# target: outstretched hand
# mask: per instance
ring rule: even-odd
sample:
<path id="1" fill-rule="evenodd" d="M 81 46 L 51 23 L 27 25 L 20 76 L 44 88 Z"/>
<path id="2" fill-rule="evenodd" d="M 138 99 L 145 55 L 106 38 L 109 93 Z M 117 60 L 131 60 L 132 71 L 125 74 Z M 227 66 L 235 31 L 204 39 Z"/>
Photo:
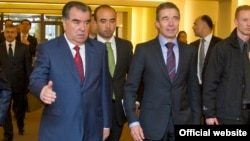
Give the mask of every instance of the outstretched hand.
<path id="1" fill-rule="evenodd" d="M 51 103 L 55 102 L 56 96 L 56 94 L 53 90 L 53 82 L 51 81 L 49 81 L 47 85 L 43 87 L 41 93 L 40 92 L 40 97 L 41 101 L 45 103 L 46 104 L 53 104 Z"/>

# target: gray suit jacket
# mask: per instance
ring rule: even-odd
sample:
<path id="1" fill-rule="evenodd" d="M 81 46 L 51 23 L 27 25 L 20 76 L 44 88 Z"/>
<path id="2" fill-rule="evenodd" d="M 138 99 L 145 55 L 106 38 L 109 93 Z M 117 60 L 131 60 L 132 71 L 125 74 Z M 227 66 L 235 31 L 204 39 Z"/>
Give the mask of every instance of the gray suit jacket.
<path id="1" fill-rule="evenodd" d="M 129 124 L 133 122 L 139 121 L 145 135 L 146 139 L 155 140 L 161 139 L 166 131 L 167 125 L 168 127 L 169 117 L 172 115 L 175 124 L 200 124 L 201 120 L 201 96 L 199 90 L 198 80 L 196 72 L 196 52 L 195 48 L 181 42 L 178 42 L 179 50 L 179 61 L 177 73 L 171 85 L 171 83 L 167 72 L 167 68 L 163 56 L 158 37 L 150 41 L 143 43 L 137 45 L 130 69 L 127 82 L 125 86 L 125 110 Z M 142 77 L 144 85 L 143 98 L 141 104 L 141 109 L 139 119 L 135 113 L 135 106 L 134 102 L 136 97 L 136 92 Z"/>
<path id="2" fill-rule="evenodd" d="M 98 141 L 102 140 L 103 128 L 111 128 L 111 96 L 110 85 L 108 77 L 108 69 L 106 59 L 106 49 L 104 44 L 92 39 L 88 39 L 85 43 L 85 78 L 84 83 L 81 82 L 72 54 L 64 36 L 62 34 L 61 36 L 42 44 L 38 46 L 38 54 L 34 70 L 31 75 L 30 80 L 30 86 L 31 92 L 39 98 L 42 88 L 47 84 L 49 80 L 53 80 L 53 89 L 56 93 L 57 97 L 53 104 L 45 106 L 41 119 L 39 134 L 39 141 L 81 141 L 85 140 Z"/>

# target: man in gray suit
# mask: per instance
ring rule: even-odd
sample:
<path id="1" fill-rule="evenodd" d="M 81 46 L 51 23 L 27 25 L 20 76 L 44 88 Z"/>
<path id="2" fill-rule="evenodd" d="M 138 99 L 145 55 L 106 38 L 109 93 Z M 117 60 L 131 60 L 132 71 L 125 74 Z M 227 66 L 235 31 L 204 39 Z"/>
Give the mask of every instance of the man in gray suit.
<path id="1" fill-rule="evenodd" d="M 45 107 L 41 119 L 38 141 L 98 141 L 105 140 L 109 134 L 109 130 L 105 129 L 111 127 L 111 103 L 112 105 L 108 69 L 106 59 L 106 49 L 104 44 L 88 37 L 90 19 L 91 17 L 91 8 L 82 2 L 73 1 L 66 3 L 62 11 L 64 34 L 38 46 L 38 52 L 34 70 L 30 77 L 30 91 L 45 104 Z"/>
<path id="2" fill-rule="evenodd" d="M 133 139 L 139 141 L 145 140 L 148 141 L 167 141 L 175 141 L 175 136 L 174 125 L 183 124 L 201 124 L 201 99 L 196 71 L 196 49 L 193 47 L 176 40 L 176 35 L 179 29 L 180 13 L 178 8 L 174 3 L 166 2 L 159 5 L 156 10 L 156 19 L 155 26 L 157 29 L 159 34 L 156 38 L 146 42 L 138 44 L 136 48 L 129 72 L 128 79 L 125 86 L 125 109 L 129 125 Z M 141 104 L 140 116 L 138 117 L 135 112 L 135 104 L 136 92 L 142 78 L 143 78 L 144 88 Z"/>

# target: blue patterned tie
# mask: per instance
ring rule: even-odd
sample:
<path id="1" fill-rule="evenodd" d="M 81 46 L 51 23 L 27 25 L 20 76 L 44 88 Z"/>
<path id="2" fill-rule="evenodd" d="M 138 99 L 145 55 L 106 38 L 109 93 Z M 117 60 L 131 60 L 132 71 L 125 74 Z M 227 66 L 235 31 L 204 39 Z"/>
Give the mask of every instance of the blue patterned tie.
<path id="1" fill-rule="evenodd" d="M 172 42 L 168 42 L 166 45 L 167 49 L 168 47 L 167 56 L 167 69 L 169 77 L 171 81 L 172 82 L 176 74 L 176 65 L 174 51 L 173 52 L 174 43 Z"/>

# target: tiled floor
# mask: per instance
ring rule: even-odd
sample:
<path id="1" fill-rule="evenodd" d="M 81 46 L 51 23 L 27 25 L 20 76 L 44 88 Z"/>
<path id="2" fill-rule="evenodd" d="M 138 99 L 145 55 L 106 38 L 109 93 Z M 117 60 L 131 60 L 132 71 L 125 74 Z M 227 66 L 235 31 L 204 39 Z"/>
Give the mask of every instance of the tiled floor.
<path id="1" fill-rule="evenodd" d="M 43 110 L 38 110 L 30 113 L 26 113 L 25 124 L 25 135 L 22 135 L 22 136 L 17 133 L 17 128 L 15 120 L 13 118 L 14 134 L 14 140 L 12 141 L 37 141 L 37 136 L 39 124 L 41 112 Z M 126 123 L 123 131 L 124 131 L 120 140 L 121 141 L 132 141 L 132 138 L 130 136 L 129 130 Z M 0 129 L 0 141 L 3 137 L 3 130 L 1 126 Z"/>

